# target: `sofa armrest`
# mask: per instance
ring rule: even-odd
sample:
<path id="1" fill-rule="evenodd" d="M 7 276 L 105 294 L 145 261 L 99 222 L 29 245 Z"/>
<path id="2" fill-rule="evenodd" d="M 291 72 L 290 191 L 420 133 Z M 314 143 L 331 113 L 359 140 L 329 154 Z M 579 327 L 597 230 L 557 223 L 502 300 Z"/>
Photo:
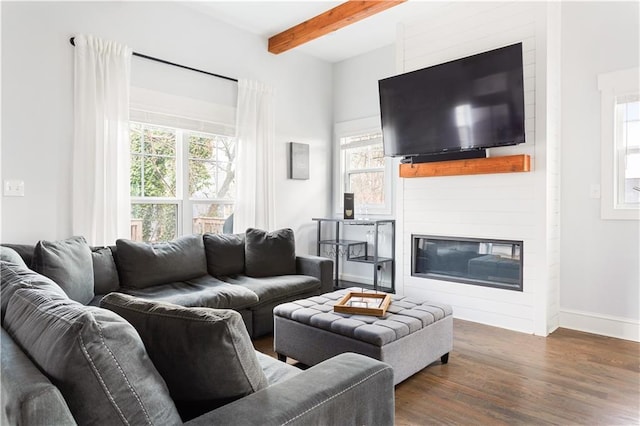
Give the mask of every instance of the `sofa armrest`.
<path id="1" fill-rule="evenodd" d="M 340 424 L 363 425 L 392 425 L 394 421 L 394 399 L 393 370 L 389 365 L 362 355 L 351 353 L 346 353 L 334 357 L 304 371 L 297 375 L 212 411 L 186 423 L 188 425 L 231 424 L 238 426 L 263 425 L 325 425 Z"/>
<path id="2" fill-rule="evenodd" d="M 319 279 L 321 283 L 320 293 L 326 293 L 334 290 L 333 273 L 333 260 L 319 256 L 305 255 L 304 256 L 298 255 L 296 258 L 296 271 L 298 274 L 312 276 Z"/>
<path id="3" fill-rule="evenodd" d="M 2 327 L 0 337 L 1 371 L 0 375 L 1 389 L 1 403 L 0 424 L 5 425 L 77 425 L 60 391 L 38 369 Z"/>

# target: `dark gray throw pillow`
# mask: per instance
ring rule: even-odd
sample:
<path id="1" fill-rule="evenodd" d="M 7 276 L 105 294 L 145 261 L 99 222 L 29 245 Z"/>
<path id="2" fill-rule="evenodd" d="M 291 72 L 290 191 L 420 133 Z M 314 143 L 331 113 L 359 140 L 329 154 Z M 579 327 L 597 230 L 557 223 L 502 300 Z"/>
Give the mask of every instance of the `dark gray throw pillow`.
<path id="1" fill-rule="evenodd" d="M 177 401 L 208 401 L 239 398 L 266 387 L 268 384 L 241 316 L 237 311 L 206 308 L 188 308 L 167 303 L 147 301 L 136 297 L 119 293 L 111 293 L 101 300 L 101 306 L 120 315 L 136 328 L 153 363 L 166 382 L 173 399 Z"/>
<path id="2" fill-rule="evenodd" d="M 205 234 L 203 235 L 206 256 L 208 273 L 213 276 L 226 276 L 244 273 L 245 263 L 245 242 L 243 234 Z"/>
<path id="3" fill-rule="evenodd" d="M 296 273 L 296 266 L 295 243 L 293 230 L 286 228 L 270 232 L 253 228 L 248 228 L 245 234 L 245 267 L 246 275 L 252 277 L 263 277 L 283 275 L 292 275 Z"/>
<path id="4" fill-rule="evenodd" d="M 60 390 L 78 424 L 143 424 L 174 425 L 181 424 L 181 420 L 164 381 L 153 365 L 136 330 L 123 319 L 114 313 L 104 309 L 86 306 L 43 290 L 33 289 L 20 289 L 15 292 L 8 307 L 3 326 L 34 362 Z"/>
<path id="5" fill-rule="evenodd" d="M 62 298 L 68 298 L 65 292 L 54 282 L 50 279 L 34 271 L 16 263 L 5 261 L 0 261 L 0 276 L 1 280 L 0 285 L 0 317 L 3 322 L 7 307 L 14 293 L 21 288 L 39 288 L 56 294 Z"/>
<path id="6" fill-rule="evenodd" d="M 93 263 L 90 249 L 84 237 L 78 236 L 54 242 L 48 241 L 39 241 L 35 246 L 32 267 L 35 271 L 49 278 L 59 285 L 71 299 L 84 304 L 90 303 L 94 296 L 94 284 Z"/>
<path id="7" fill-rule="evenodd" d="M 169 242 L 155 243 L 142 243 L 124 239 L 120 239 L 116 241 L 119 276 L 121 280 L 120 284 L 125 287 L 142 288 L 197 278 L 207 274 L 207 266 L 202 235 L 188 235 Z"/>
<path id="8" fill-rule="evenodd" d="M 28 268 L 22 257 L 20 256 L 18 252 L 11 248 L 10 247 L 0 246 L 0 260 L 3 261 L 10 262 L 26 269 Z M 244 258 L 244 252 L 243 255 Z"/>
<path id="9" fill-rule="evenodd" d="M 110 247 L 104 247 L 102 248 L 97 248 L 92 250 L 92 258 L 94 274 L 94 290 L 95 294 L 106 294 L 119 289 L 119 278 L 115 262 Z"/>

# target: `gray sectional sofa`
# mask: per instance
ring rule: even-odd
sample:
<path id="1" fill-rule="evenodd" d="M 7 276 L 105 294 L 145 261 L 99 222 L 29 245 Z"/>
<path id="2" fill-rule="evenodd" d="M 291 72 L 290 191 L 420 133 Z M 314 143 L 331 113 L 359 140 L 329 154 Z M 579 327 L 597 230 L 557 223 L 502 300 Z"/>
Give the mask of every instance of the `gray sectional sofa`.
<path id="1" fill-rule="evenodd" d="M 205 307 L 236 310 L 241 314 L 251 338 L 273 332 L 273 307 L 282 303 L 328 292 L 333 290 L 332 263 L 329 259 L 313 256 L 296 256 L 293 230 L 284 229 L 270 233 L 251 228 L 244 234 L 212 234 L 184 236 L 168 243 L 150 244 L 121 239 L 113 246 L 101 248 L 89 248 L 81 237 L 55 242 L 40 242 L 35 245 L 4 244 L 19 253 L 27 265 L 56 281 L 63 282 L 62 286 L 72 299 L 84 304 L 97 306 L 104 295 L 115 291 L 150 300 L 167 302 L 187 307 Z M 59 271 L 47 265 L 42 256 L 43 251 L 71 266 L 74 277 L 56 275 Z"/>
<path id="2" fill-rule="evenodd" d="M 187 238 L 172 244 L 155 247 L 156 251 L 128 242 L 116 244 L 118 289 L 102 297 L 99 289 L 111 284 L 99 272 L 107 261 L 75 239 L 54 243 L 40 243 L 32 252 L 31 267 L 46 271 L 49 277 L 29 269 L 24 261 L 30 251 L 21 246 L 22 258 L 12 249 L 0 248 L 1 304 L 1 402 L 0 425 L 128 424 L 263 425 L 394 424 L 393 370 L 385 363 L 357 354 L 342 354 L 304 371 L 255 351 L 245 323 L 262 298 L 267 306 L 294 295 L 280 293 L 280 288 L 292 282 L 293 273 L 277 284 L 274 277 L 258 277 L 241 274 L 220 275 L 216 282 L 204 275 L 183 276 L 178 272 L 187 263 L 191 269 L 196 266 L 194 242 Z M 271 254 L 283 255 L 273 240 L 260 259 L 268 264 L 253 263 L 251 250 L 246 251 L 245 273 L 254 274 L 252 267 L 259 266 L 264 273 L 275 266 Z M 90 279 L 86 269 L 77 266 L 88 260 L 93 264 L 94 296 L 80 282 Z M 300 295 L 322 291 L 320 279 L 314 278 L 316 287 L 310 291 L 310 284 L 298 284 Z M 323 270 L 322 264 L 293 258 L 297 267 Z M 125 269 L 133 264 L 123 260 L 125 255 L 147 269 L 148 275 Z M 198 304 L 228 304 L 224 309 L 192 306 Z M 177 263 L 176 253 L 186 249 L 190 254 Z M 171 281 L 159 284 L 156 277 L 171 275 Z M 253 292 L 253 305 L 243 289 L 236 293 L 237 287 Z M 265 289 L 258 288 L 259 278 L 266 278 Z M 248 233 L 249 246 L 256 247 L 251 239 L 256 236 Z M 238 236 L 228 238 L 239 244 Z M 172 298 L 183 305 L 168 302 Z"/>

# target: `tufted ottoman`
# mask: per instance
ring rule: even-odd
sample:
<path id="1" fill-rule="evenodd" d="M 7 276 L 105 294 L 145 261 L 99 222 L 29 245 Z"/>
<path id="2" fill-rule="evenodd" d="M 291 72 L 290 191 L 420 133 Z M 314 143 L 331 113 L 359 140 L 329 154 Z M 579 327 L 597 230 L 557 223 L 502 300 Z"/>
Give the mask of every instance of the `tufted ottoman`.
<path id="1" fill-rule="evenodd" d="M 384 318 L 372 316 L 337 313 L 333 312 L 333 305 L 349 291 L 362 292 L 361 288 L 350 288 L 279 305 L 274 308 L 274 349 L 281 361 L 289 357 L 308 365 L 314 365 L 341 353 L 348 352 L 360 353 L 390 364 L 394 370 L 394 385 L 399 383 L 440 358 L 442 363 L 446 363 L 453 344 L 453 326 L 452 311 L 450 306 L 409 297 L 392 295 L 392 301 Z"/>

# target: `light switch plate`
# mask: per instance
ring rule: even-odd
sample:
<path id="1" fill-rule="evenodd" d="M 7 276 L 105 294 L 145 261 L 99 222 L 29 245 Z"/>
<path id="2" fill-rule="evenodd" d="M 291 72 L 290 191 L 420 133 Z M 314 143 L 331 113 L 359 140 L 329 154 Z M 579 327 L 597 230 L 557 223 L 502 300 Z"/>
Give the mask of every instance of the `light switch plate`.
<path id="1" fill-rule="evenodd" d="M 601 196 L 601 188 L 600 184 L 591 184 L 590 186 L 590 190 L 589 192 L 590 198 L 597 199 L 599 199 Z"/>
<path id="2" fill-rule="evenodd" d="M 4 196 L 13 197 L 21 197 L 25 195 L 25 185 L 23 180 L 4 180 Z"/>

